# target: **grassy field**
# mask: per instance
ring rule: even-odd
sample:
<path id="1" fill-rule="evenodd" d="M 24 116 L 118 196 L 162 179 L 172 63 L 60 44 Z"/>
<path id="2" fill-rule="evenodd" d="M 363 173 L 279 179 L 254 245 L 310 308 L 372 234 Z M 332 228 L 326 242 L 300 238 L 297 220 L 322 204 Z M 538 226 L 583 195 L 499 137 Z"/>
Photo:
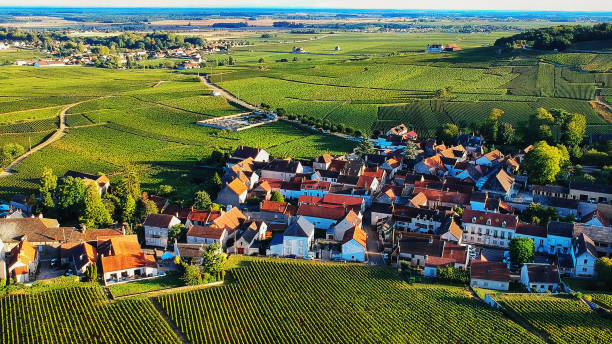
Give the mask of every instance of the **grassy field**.
<path id="1" fill-rule="evenodd" d="M 517 295 L 508 294 L 495 299 L 522 319 L 539 331 L 553 343 L 610 343 L 612 339 L 612 321 L 604 318 L 593 311 L 586 305 L 580 301 L 568 296 L 534 295 L 527 295 L 523 294 Z"/>
<path id="2" fill-rule="evenodd" d="M 178 273 L 170 273 L 165 276 L 132 282 L 131 283 L 115 284 L 108 287 L 108 289 L 114 298 L 160 290 L 178 287 L 185 285 L 180 281 L 180 277 Z"/>
<path id="3" fill-rule="evenodd" d="M 259 259 L 234 256 L 230 264 L 236 267 L 227 274 L 226 279 L 232 281 L 229 285 L 184 293 L 163 295 L 156 299 L 176 325 L 192 343 L 451 343 L 455 342 L 470 343 L 541 343 L 540 339 L 472 297 L 468 290 L 458 287 L 418 284 L 408 285 L 393 269 L 360 265 L 333 264 L 276 259 Z"/>

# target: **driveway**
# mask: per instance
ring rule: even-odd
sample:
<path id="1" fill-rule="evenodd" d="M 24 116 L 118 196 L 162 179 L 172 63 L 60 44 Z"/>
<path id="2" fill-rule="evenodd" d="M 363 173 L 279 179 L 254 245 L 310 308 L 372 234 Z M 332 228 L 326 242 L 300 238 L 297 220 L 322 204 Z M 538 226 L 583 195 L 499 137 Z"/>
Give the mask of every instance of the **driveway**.
<path id="1" fill-rule="evenodd" d="M 363 223 L 363 226 L 367 233 L 367 237 L 366 244 L 368 260 L 369 264 L 374 265 L 386 265 L 384 260 L 382 251 L 383 249 L 383 245 L 379 238 L 378 234 L 369 224 Z"/>

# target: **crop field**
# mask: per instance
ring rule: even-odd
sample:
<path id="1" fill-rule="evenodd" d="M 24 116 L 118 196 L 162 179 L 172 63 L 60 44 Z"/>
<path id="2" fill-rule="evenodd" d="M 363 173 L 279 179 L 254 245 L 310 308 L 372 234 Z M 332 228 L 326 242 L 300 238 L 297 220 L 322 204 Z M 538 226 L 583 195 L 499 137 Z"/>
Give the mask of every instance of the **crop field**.
<path id="1" fill-rule="evenodd" d="M 370 54 L 352 50 L 353 44 L 347 44 L 348 49 L 330 52 L 335 47 L 331 40 L 350 42 L 349 34 L 336 36 L 330 35 L 302 43 L 308 54 L 290 54 L 291 47 L 286 44 L 256 45 L 248 50 L 237 48 L 232 54 L 237 61 L 236 65 L 208 69 L 213 81 L 252 104 L 266 103 L 274 107 L 281 107 L 291 113 L 329 119 L 337 123 L 343 123 L 369 133 L 376 129 L 385 129 L 403 122 L 426 134 L 431 134 L 443 123 L 468 124 L 483 120 L 493 107 L 501 107 L 508 115 L 501 119 L 515 125 L 526 120 L 538 107 L 559 108 L 584 114 L 590 126 L 588 132 L 600 132 L 606 122 L 587 102 L 594 99 L 597 87 L 610 87 L 612 83 L 612 72 L 605 67 L 611 58 L 597 54 L 548 54 L 537 57 L 522 56 L 496 57 L 494 49 L 483 47 L 492 38 L 482 34 L 457 44 L 466 48 L 461 52 L 442 54 L 421 54 L 409 53 L 421 49 L 438 36 L 434 35 L 427 41 L 420 37 L 402 42 L 394 40 L 395 35 L 380 35 L 380 47 L 387 49 L 387 56 L 377 53 L 376 47 L 370 47 Z M 427 102 L 440 100 L 445 110 L 441 113 L 435 110 L 423 112 L 423 101 Z M 451 93 L 443 99 L 436 99 L 436 91 L 449 86 Z M 368 36 L 354 35 L 352 41 L 368 46 Z M 447 36 L 438 40 L 451 43 L 454 38 Z M 390 112 L 395 114 L 388 118 Z"/>
<path id="2" fill-rule="evenodd" d="M 541 343 L 540 339 L 506 318 L 498 311 L 491 309 L 475 299 L 463 288 L 434 285 L 406 284 L 396 272 L 384 267 L 322 263 L 277 259 L 242 258 L 235 256 L 233 263 L 238 266 L 230 271 L 226 279 L 234 282 L 225 286 L 162 296 L 156 299 L 170 318 L 192 343 L 427 343 L 447 343 L 451 342 L 474 343 Z"/>
<path id="3" fill-rule="evenodd" d="M 567 296 L 533 295 L 508 295 L 498 298 L 502 305 L 510 309 L 529 324 L 542 333 L 553 343 L 612 343 L 612 321 L 604 318 L 593 311 L 580 301 Z"/>
<path id="4" fill-rule="evenodd" d="M 98 287 L 78 287 L 54 290 L 35 294 L 14 294 L 0 297 L 0 342 L 17 344 L 68 343 L 106 343 L 110 344 L 131 343 L 181 343 L 176 335 L 156 310 L 150 300 L 137 298 L 113 302 L 108 302 Z"/>

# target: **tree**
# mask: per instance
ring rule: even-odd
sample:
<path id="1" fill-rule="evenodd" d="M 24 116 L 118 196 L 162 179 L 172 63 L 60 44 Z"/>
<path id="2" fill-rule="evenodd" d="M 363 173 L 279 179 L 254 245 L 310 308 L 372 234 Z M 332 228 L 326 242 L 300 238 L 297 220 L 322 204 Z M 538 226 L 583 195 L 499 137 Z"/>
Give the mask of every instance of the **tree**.
<path id="1" fill-rule="evenodd" d="M 204 270 L 214 276 L 217 276 L 223 269 L 223 265 L 227 258 L 226 254 L 222 250 L 221 245 L 217 243 L 212 243 L 203 254 L 203 261 L 202 263 Z"/>
<path id="2" fill-rule="evenodd" d="M 155 202 L 147 198 L 142 197 L 138 205 L 139 211 L 139 218 L 142 220 L 146 219 L 150 214 L 155 214 L 159 213 L 159 210 Z"/>
<path id="3" fill-rule="evenodd" d="M 497 140 L 498 129 L 499 125 L 499 119 L 504 113 L 504 111 L 500 109 L 496 108 L 492 109 L 488 118 L 486 122 L 486 126 L 488 130 L 490 139 L 493 141 Z"/>
<path id="4" fill-rule="evenodd" d="M 193 205 L 194 208 L 200 210 L 207 210 L 211 207 L 212 202 L 209 195 L 206 191 L 199 191 L 195 193 Z"/>
<path id="5" fill-rule="evenodd" d="M 96 262 L 93 262 L 89 264 L 86 269 L 86 277 L 88 281 L 93 281 L 97 280 L 98 274 L 97 270 L 97 266 Z"/>
<path id="6" fill-rule="evenodd" d="M 200 284 L 202 278 L 198 267 L 194 265 L 186 265 L 184 269 L 183 274 L 180 279 L 184 284 L 189 286 L 196 285 Z"/>
<path id="7" fill-rule="evenodd" d="M 444 142 L 449 143 L 453 142 L 459 133 L 459 129 L 458 129 L 457 125 L 450 123 L 445 123 L 441 128 L 439 132 L 439 136 Z"/>
<path id="8" fill-rule="evenodd" d="M 579 145 L 582 141 L 586 131 L 586 117 L 580 114 L 568 114 L 564 121 L 561 129 L 562 131 L 562 142 L 566 143 L 569 146 L 575 146 Z"/>
<path id="9" fill-rule="evenodd" d="M 1 147 L 0 152 L 0 158 L 2 161 L 2 163 L 6 164 L 25 153 L 25 151 L 24 147 L 16 143 L 6 143 Z"/>
<path id="10" fill-rule="evenodd" d="M 419 153 L 418 151 L 418 147 L 416 143 L 412 141 L 408 141 L 404 150 L 405 158 L 408 159 L 412 160 L 416 159 Z"/>
<path id="11" fill-rule="evenodd" d="M 264 58 L 259 58 L 258 63 L 262 64 L 263 63 L 265 62 Z"/>
<path id="12" fill-rule="evenodd" d="M 70 176 L 61 179 L 56 191 L 56 206 L 58 213 L 58 218 L 63 222 L 73 222 L 77 220 L 83 209 L 84 201 L 87 192 L 87 188 L 83 180 L 79 178 L 74 178 Z"/>
<path id="13" fill-rule="evenodd" d="M 505 122 L 502 126 L 502 138 L 505 144 L 512 144 L 515 140 L 515 130 L 511 124 L 507 122 Z"/>
<path id="14" fill-rule="evenodd" d="M 47 192 L 51 193 L 56 189 L 57 185 L 58 178 L 53 173 L 52 169 L 44 167 L 43 174 L 42 174 L 40 183 L 39 190 L 41 193 Z"/>
<path id="15" fill-rule="evenodd" d="M 540 141 L 535 144 L 533 149 L 526 155 L 522 165 L 527 170 L 530 180 L 535 184 L 545 184 L 553 182 L 561 169 L 562 154 L 557 147 L 551 146 L 545 141 Z"/>
<path id="16" fill-rule="evenodd" d="M 229 64 L 230 66 L 235 64 L 234 58 L 231 56 L 229 56 L 228 62 L 228 66 Z"/>
<path id="17" fill-rule="evenodd" d="M 90 184 L 84 198 L 84 209 L 79 217 L 79 221 L 89 227 L 97 228 L 100 227 L 106 227 L 112 224 L 112 219 L 103 203 L 99 192 L 96 185 Z"/>
<path id="18" fill-rule="evenodd" d="M 162 184 L 164 185 L 160 185 L 158 189 L 158 193 L 162 196 L 171 196 L 174 192 L 174 188 L 170 185 Z"/>
<path id="19" fill-rule="evenodd" d="M 136 202 L 132 196 L 132 195 L 128 194 L 127 196 L 120 200 L 120 217 L 122 222 L 133 223 L 136 211 Z"/>
<path id="20" fill-rule="evenodd" d="M 219 176 L 218 172 L 215 172 L 215 175 L 213 176 L 212 183 L 212 188 L 214 193 L 217 194 L 222 189 L 223 185 L 220 175 Z"/>
<path id="21" fill-rule="evenodd" d="M 605 257 L 601 257 L 596 261 L 595 268 L 599 281 L 604 283 L 608 287 L 612 286 L 612 258 Z"/>
<path id="22" fill-rule="evenodd" d="M 136 172 L 133 168 L 129 168 L 123 176 L 119 184 L 116 189 L 116 193 L 118 197 L 123 198 L 127 197 L 129 195 L 135 200 L 140 199 L 141 195 L 141 191 L 140 182 L 139 178 Z"/>
<path id="23" fill-rule="evenodd" d="M 510 242 L 510 258 L 512 263 L 520 266 L 521 264 L 532 262 L 534 257 L 534 243 L 531 238 L 519 237 L 514 237 Z"/>
<path id="24" fill-rule="evenodd" d="M 544 226 L 550 221 L 558 219 L 558 211 L 553 207 L 543 206 L 539 203 L 531 203 L 521 214 L 521 220 L 526 222 Z"/>
<path id="25" fill-rule="evenodd" d="M 284 204 L 285 200 L 284 198 L 279 191 L 273 191 L 270 198 L 270 201 L 279 202 L 283 202 Z"/>
<path id="26" fill-rule="evenodd" d="M 183 240 L 186 233 L 185 229 L 186 229 L 184 224 L 178 224 L 174 226 L 168 231 L 168 247 L 171 248 L 174 244 L 175 239 L 179 242 Z"/>
<path id="27" fill-rule="evenodd" d="M 375 149 L 373 145 L 369 139 L 365 138 L 364 138 L 355 149 L 355 153 L 361 156 L 367 154 L 371 154 L 375 153 Z"/>

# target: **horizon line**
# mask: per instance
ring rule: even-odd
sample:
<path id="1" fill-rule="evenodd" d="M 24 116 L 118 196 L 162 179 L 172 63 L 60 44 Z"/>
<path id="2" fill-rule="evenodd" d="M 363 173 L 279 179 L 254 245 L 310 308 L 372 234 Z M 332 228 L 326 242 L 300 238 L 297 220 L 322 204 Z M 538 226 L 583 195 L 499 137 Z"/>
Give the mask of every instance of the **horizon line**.
<path id="1" fill-rule="evenodd" d="M 436 11 L 442 12 L 447 11 L 472 12 L 510 12 L 533 13 L 543 12 L 548 13 L 598 13 L 603 15 L 608 14 L 612 14 L 612 11 L 569 10 L 531 10 L 509 9 L 454 9 L 452 8 L 438 9 L 433 8 L 429 9 L 422 9 L 408 8 L 404 9 L 398 8 L 361 8 L 339 7 L 315 7 L 267 6 L 265 5 L 256 7 L 250 6 L 174 6 L 170 7 L 156 6 L 67 6 L 59 5 L 55 6 L 51 5 L 47 6 L 6 5 L 0 5 L 0 9 L 18 8 L 37 9 L 45 9 L 49 8 L 58 9 L 266 9 L 289 10 L 340 10 L 363 11 Z"/>

